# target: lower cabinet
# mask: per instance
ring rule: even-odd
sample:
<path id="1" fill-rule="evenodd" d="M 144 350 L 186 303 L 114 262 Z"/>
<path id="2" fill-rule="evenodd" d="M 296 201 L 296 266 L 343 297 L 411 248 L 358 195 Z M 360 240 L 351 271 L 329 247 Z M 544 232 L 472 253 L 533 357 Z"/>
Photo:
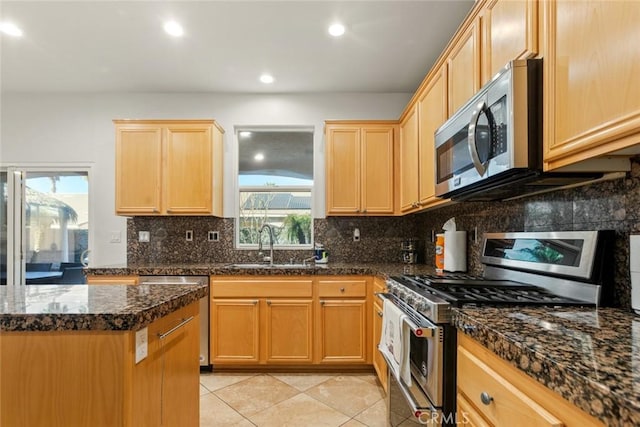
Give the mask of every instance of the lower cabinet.
<path id="1" fill-rule="evenodd" d="M 199 306 L 197 301 L 147 325 L 147 357 L 135 364 L 136 342 L 136 331 L 69 330 L 57 331 L 2 332 L 0 350 L 0 426 L 55 427 L 84 426 L 141 427 L 197 427 L 199 423 Z"/>
<path id="2" fill-rule="evenodd" d="M 210 284 L 211 306 L 211 360 L 213 365 L 224 366 L 277 364 L 282 365 L 308 365 L 329 364 L 340 365 L 371 364 L 371 309 L 369 293 L 369 278 L 340 276 L 330 278 L 311 276 L 267 276 L 211 276 Z"/>
<path id="3" fill-rule="evenodd" d="M 373 285 L 373 304 L 372 325 L 373 331 L 372 354 L 372 363 L 381 384 L 386 393 L 388 389 L 388 369 L 382 353 L 378 349 L 378 345 L 380 341 L 382 331 L 383 315 L 383 310 L 382 301 L 375 294 L 386 292 L 386 284 L 384 280 L 379 278 L 374 278 Z"/>
<path id="4" fill-rule="evenodd" d="M 313 320 L 312 280 L 307 278 L 273 277 L 266 278 L 228 277 L 211 276 L 211 361 L 215 365 L 298 364 L 312 364 Z"/>
<path id="5" fill-rule="evenodd" d="M 199 325 L 198 304 L 194 303 L 148 325 L 148 357 L 137 364 L 133 372 L 132 390 L 133 404 L 132 414 L 134 421 L 131 425 L 138 426 L 199 426 Z"/>
<path id="6" fill-rule="evenodd" d="M 457 421 L 466 425 L 479 426 L 503 426 L 507 425 L 528 426 L 603 426 L 601 422 L 564 399 L 554 392 L 509 364 L 469 337 L 459 332 L 458 337 L 457 364 Z"/>
<path id="7" fill-rule="evenodd" d="M 338 278 L 336 279 L 321 279 L 318 283 L 319 306 L 318 325 L 318 350 L 320 363 L 338 363 L 342 364 L 357 363 L 361 364 L 370 363 L 370 339 L 371 333 L 368 329 L 367 314 L 367 279 Z"/>

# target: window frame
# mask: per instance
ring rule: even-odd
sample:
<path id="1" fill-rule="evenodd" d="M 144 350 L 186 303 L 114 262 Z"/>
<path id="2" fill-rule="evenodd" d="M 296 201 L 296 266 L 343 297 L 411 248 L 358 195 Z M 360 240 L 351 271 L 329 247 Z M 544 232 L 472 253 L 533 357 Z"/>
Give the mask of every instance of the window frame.
<path id="1" fill-rule="evenodd" d="M 255 244 L 240 243 L 240 193 L 248 191 L 281 193 L 302 192 L 308 191 L 310 196 L 310 205 L 309 214 L 311 218 L 310 243 L 302 245 L 296 245 L 274 244 L 274 249 L 283 250 L 308 250 L 314 248 L 314 203 L 315 197 L 316 177 L 315 158 L 316 154 L 315 143 L 315 130 L 314 126 L 235 126 L 234 131 L 235 144 L 234 181 L 234 196 L 235 200 L 234 213 L 234 247 L 238 250 L 257 250 L 259 245 Z M 313 184 L 308 186 L 302 185 L 280 186 L 240 186 L 239 181 L 240 172 L 239 169 L 239 160 L 240 138 L 239 134 L 244 131 L 257 132 L 300 132 L 307 131 L 312 134 L 313 141 Z"/>

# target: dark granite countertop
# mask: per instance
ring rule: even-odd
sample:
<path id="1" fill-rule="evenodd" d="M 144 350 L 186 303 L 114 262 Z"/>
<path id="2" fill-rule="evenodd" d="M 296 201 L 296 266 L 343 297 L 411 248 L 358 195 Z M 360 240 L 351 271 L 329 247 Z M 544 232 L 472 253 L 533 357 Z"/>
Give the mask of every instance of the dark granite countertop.
<path id="1" fill-rule="evenodd" d="M 199 299 L 208 295 L 208 285 L 203 285 L 29 285 L 16 287 L 0 286 L 0 332 L 25 331 L 108 330 L 114 331 L 137 330 L 170 313 Z"/>
<path id="2" fill-rule="evenodd" d="M 453 309 L 453 321 L 457 328 L 481 343 L 502 358 L 609 426 L 640 426 L 640 316 L 614 308 L 587 308 L 475 307 Z"/>
<path id="3" fill-rule="evenodd" d="M 289 275 L 293 276 L 300 275 L 376 275 L 385 276 L 397 274 L 428 274 L 434 272 L 434 267 L 422 264 L 415 264 L 411 265 L 399 263 L 382 264 L 354 263 L 336 263 L 320 264 L 306 268 L 240 268 L 232 267 L 230 263 L 215 263 L 211 264 L 184 264 L 162 265 L 151 264 L 139 265 L 92 267 L 86 269 L 87 274 L 102 275 Z"/>

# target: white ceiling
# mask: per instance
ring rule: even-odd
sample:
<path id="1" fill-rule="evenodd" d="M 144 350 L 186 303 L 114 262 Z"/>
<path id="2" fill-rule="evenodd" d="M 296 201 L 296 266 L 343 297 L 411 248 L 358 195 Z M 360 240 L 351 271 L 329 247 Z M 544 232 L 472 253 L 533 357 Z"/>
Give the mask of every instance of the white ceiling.
<path id="1" fill-rule="evenodd" d="M 99 1 L 4 1 L 0 2 L 0 18 L 15 22 L 25 33 L 21 38 L 0 37 L 0 64 L 2 91 L 57 92 L 218 92 L 241 93 L 368 92 L 414 92 L 473 4 L 473 0 L 357 1 Z M 178 39 L 168 36 L 162 29 L 163 21 L 173 19 L 183 24 L 185 35 Z M 337 19 L 346 25 L 347 33 L 339 40 L 328 35 L 327 26 Z M 268 86 L 258 82 L 258 76 L 265 72 L 272 73 L 277 81 Z"/>

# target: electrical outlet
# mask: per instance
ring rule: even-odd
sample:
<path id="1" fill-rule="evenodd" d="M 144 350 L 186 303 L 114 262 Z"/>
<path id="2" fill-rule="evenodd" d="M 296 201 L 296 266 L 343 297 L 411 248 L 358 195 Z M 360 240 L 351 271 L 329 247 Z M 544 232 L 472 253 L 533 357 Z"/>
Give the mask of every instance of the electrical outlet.
<path id="1" fill-rule="evenodd" d="M 353 241 L 355 242 L 359 242 L 360 240 L 360 232 L 359 228 L 355 228 L 353 232 Z"/>
<path id="2" fill-rule="evenodd" d="M 139 242 L 149 242 L 150 240 L 150 232 L 148 231 L 140 231 L 139 234 Z"/>
<path id="3" fill-rule="evenodd" d="M 121 232 L 119 231 L 111 231 L 110 234 L 110 242 L 113 243 L 120 243 L 121 241 Z"/>
<path id="4" fill-rule="evenodd" d="M 185 237 L 186 241 L 193 241 L 193 231 L 191 230 L 187 230 L 185 234 Z"/>
<path id="5" fill-rule="evenodd" d="M 218 242 L 219 240 L 219 232 L 217 231 L 208 231 L 208 241 L 213 242 Z"/>
<path id="6" fill-rule="evenodd" d="M 146 327 L 135 333 L 135 362 L 136 364 L 143 360 L 147 357 L 148 353 L 148 328 Z"/>

